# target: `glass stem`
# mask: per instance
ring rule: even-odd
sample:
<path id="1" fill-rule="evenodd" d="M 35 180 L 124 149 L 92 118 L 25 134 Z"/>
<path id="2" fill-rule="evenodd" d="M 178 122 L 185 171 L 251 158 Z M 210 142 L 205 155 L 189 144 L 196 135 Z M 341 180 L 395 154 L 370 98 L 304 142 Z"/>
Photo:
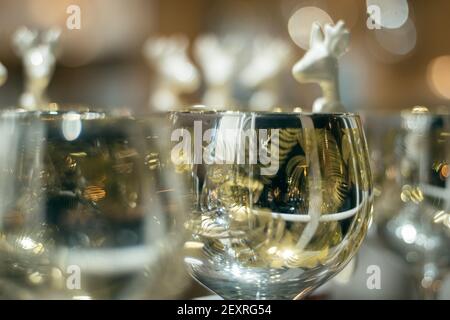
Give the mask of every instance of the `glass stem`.
<path id="1" fill-rule="evenodd" d="M 433 263 L 427 262 L 429 263 L 424 263 L 421 269 L 418 273 L 417 281 L 417 294 L 419 299 L 424 300 L 437 300 L 439 296 L 443 275 L 437 266 Z"/>

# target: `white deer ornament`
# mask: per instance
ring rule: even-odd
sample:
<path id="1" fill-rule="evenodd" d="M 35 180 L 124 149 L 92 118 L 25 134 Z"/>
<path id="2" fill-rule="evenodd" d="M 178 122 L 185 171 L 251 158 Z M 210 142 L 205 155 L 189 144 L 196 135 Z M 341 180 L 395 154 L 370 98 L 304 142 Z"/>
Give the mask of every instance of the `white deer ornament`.
<path id="1" fill-rule="evenodd" d="M 150 64 L 154 69 L 156 73 L 156 77 L 149 100 L 150 107 L 160 111 L 174 110 L 182 106 L 181 94 L 194 92 L 199 86 L 200 82 L 200 77 L 197 69 L 190 60 L 187 53 L 189 42 L 185 36 L 179 35 L 175 35 L 167 37 L 161 37 L 149 38 L 144 45 L 144 54 Z"/>
<path id="2" fill-rule="evenodd" d="M 246 68 L 245 67 L 240 75 L 240 81 L 245 87 L 253 89 L 255 91 L 250 98 L 249 105 L 253 110 L 269 111 L 281 102 L 280 77 L 283 71 L 291 62 L 292 51 L 290 46 L 284 40 L 267 37 L 260 37 L 255 39 L 253 44 L 252 57 Z"/>
<path id="3" fill-rule="evenodd" d="M 317 83 L 321 86 L 323 96 L 315 101 L 313 105 L 313 112 L 344 112 L 345 109 L 340 100 L 338 78 L 338 58 L 346 52 L 349 44 L 349 32 L 345 27 L 343 21 L 340 21 L 335 25 L 326 24 L 323 31 L 321 27 L 317 22 L 312 25 L 310 43 L 310 47 L 303 57 L 294 66 L 292 72 L 296 80 L 303 83 L 308 83 L 312 82 Z"/>
<path id="4" fill-rule="evenodd" d="M 29 110 L 34 110 L 38 108 L 45 108 L 48 104 L 48 99 L 46 94 L 46 90 L 52 77 L 56 61 L 57 47 L 61 32 L 59 28 L 53 28 L 41 33 L 35 30 L 31 30 L 23 27 L 16 31 L 13 37 L 13 43 L 17 53 L 22 58 L 25 77 L 25 90 L 20 99 L 20 106 Z"/>
<path id="5" fill-rule="evenodd" d="M 194 46 L 194 54 L 203 72 L 206 87 L 202 103 L 207 106 L 226 108 L 234 104 L 232 93 L 232 80 L 235 70 L 237 53 L 239 49 L 238 45 L 231 42 L 224 41 L 220 41 L 218 37 L 213 35 L 203 35 L 196 39 Z"/>
<path id="6" fill-rule="evenodd" d="M 3 66 L 4 65 L 0 63 L 0 86 L 1 86 L 6 82 L 7 76 L 7 69 Z"/>

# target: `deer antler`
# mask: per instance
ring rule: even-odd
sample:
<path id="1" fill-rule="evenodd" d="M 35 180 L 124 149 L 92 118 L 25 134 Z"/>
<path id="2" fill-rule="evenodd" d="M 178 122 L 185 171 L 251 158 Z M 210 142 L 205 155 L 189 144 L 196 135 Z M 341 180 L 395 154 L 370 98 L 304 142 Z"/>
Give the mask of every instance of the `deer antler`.
<path id="1" fill-rule="evenodd" d="M 59 42 L 61 34 L 61 29 L 60 29 L 56 27 L 48 30 L 43 33 L 41 37 L 43 43 L 48 45 L 50 49 L 51 52 L 55 55 L 57 55 L 58 47 Z"/>
<path id="2" fill-rule="evenodd" d="M 335 25 L 325 24 L 323 32 L 319 22 L 314 22 L 312 26 L 311 32 L 310 43 L 310 49 L 321 46 L 330 56 L 337 58 L 341 56 L 346 50 L 348 46 L 349 42 L 349 31 L 345 27 L 343 21 L 338 21 Z"/>
<path id="3" fill-rule="evenodd" d="M 330 54 L 337 58 L 344 54 L 348 47 L 349 43 L 349 35 L 350 37 L 349 31 L 345 28 L 344 23 L 341 19 L 337 24 L 333 26 L 329 24 L 325 24 L 324 31 L 325 35 L 324 44 Z"/>
<path id="4" fill-rule="evenodd" d="M 144 54 L 149 60 L 162 58 L 167 57 L 172 54 L 184 54 L 188 48 L 189 42 L 186 36 L 182 35 L 172 35 L 174 36 L 162 37 L 152 37 L 146 40 L 143 51 Z"/>
<path id="5" fill-rule="evenodd" d="M 152 92 L 150 96 L 150 105 L 161 110 L 166 110 L 181 106 L 180 94 L 184 93 L 190 93 L 197 89 L 199 85 L 199 75 L 196 67 L 191 61 L 188 54 L 189 39 L 183 35 L 175 35 L 165 37 L 151 37 L 145 43 L 143 49 L 143 53 L 149 64 L 155 71 L 156 77 L 152 84 Z"/>
<path id="6" fill-rule="evenodd" d="M 293 76 L 300 82 L 315 82 L 319 84 L 322 90 L 323 96 L 315 101 L 313 108 L 313 112 L 336 112 L 345 110 L 340 101 L 338 79 L 337 59 L 346 52 L 349 42 L 349 32 L 345 27 L 343 21 L 339 21 L 334 25 L 326 24 L 323 31 L 321 27 L 318 23 L 313 23 L 311 31 L 310 42 L 310 47 L 303 57 L 294 66 L 292 70 Z"/>
<path id="7" fill-rule="evenodd" d="M 23 56 L 29 48 L 30 48 L 36 43 L 38 36 L 38 32 L 35 30 L 31 30 L 25 27 L 21 27 L 14 33 L 13 38 L 13 43 L 14 47 L 18 54 L 18 55 Z"/>

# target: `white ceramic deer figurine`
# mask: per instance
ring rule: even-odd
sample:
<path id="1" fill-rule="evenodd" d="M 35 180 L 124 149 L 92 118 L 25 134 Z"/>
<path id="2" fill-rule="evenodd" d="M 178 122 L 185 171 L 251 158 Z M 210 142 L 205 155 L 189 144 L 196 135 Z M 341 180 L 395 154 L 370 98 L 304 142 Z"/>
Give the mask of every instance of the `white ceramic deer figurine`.
<path id="1" fill-rule="evenodd" d="M 149 100 L 150 107 L 161 111 L 173 110 L 182 105 L 180 95 L 183 93 L 190 93 L 195 91 L 199 86 L 200 80 L 198 70 L 190 60 L 187 53 L 189 42 L 185 36 L 177 35 L 167 37 L 163 37 L 149 38 L 144 45 L 143 52 L 149 63 L 154 69 L 156 73 L 156 79 L 151 89 L 151 94 Z"/>
<path id="2" fill-rule="evenodd" d="M 61 33 L 60 29 L 56 28 L 50 29 L 42 33 L 23 27 L 16 31 L 13 37 L 13 43 L 18 55 L 22 58 L 25 77 L 25 92 L 21 95 L 19 103 L 25 109 L 33 110 L 39 108 L 45 108 L 48 104 L 48 99 L 46 94 L 46 90 L 52 77 L 56 61 L 57 46 Z"/>
<path id="3" fill-rule="evenodd" d="M 239 49 L 237 45 L 233 43 L 222 43 L 216 36 L 210 35 L 204 35 L 197 38 L 194 47 L 194 54 L 197 61 L 201 67 L 206 85 L 206 89 L 204 94 L 202 103 L 207 106 L 216 107 L 220 107 L 224 109 L 234 104 L 232 94 L 231 81 L 234 74 L 236 62 L 236 55 Z"/>
<path id="4" fill-rule="evenodd" d="M 339 112 L 346 111 L 340 100 L 338 80 L 338 58 L 346 52 L 349 44 L 349 32 L 345 27 L 343 21 L 340 21 L 334 26 L 326 24 L 323 31 L 318 23 L 314 23 L 312 26 L 310 42 L 310 48 L 302 58 L 294 66 L 292 71 L 294 78 L 300 82 L 315 82 L 319 84 L 322 90 L 323 96 L 315 101 L 313 105 L 313 112 Z"/>
<path id="5" fill-rule="evenodd" d="M 3 66 L 4 65 L 0 63 L 0 86 L 1 86 L 6 82 L 7 76 L 7 69 Z"/>
<path id="6" fill-rule="evenodd" d="M 240 75 L 240 82 L 246 87 L 254 90 L 248 104 L 253 109 L 268 111 L 280 103 L 279 76 L 286 66 L 291 63 L 292 50 L 288 43 L 283 40 L 266 37 L 260 37 L 255 39 L 253 46 L 252 55 L 249 62 Z"/>

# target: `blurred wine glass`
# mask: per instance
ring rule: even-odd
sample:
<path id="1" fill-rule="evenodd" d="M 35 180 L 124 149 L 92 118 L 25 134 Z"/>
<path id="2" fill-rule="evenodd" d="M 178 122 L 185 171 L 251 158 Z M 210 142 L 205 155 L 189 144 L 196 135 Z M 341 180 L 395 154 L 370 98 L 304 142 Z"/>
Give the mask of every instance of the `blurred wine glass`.
<path id="1" fill-rule="evenodd" d="M 450 261 L 449 247 L 450 243 L 449 233 L 450 229 L 450 188 L 449 177 L 450 149 L 450 116 L 446 114 L 434 114 L 422 107 L 417 107 L 410 111 L 403 112 L 401 116 L 401 125 L 390 139 L 393 143 L 392 148 L 384 155 L 390 159 L 390 178 L 385 181 L 383 188 L 388 187 L 375 203 L 376 212 L 380 207 L 376 203 L 384 203 L 378 220 L 379 224 L 378 231 L 389 247 L 400 255 L 411 265 L 412 272 L 417 285 L 419 297 L 425 299 L 436 299 L 440 284 L 448 269 Z"/>
<path id="2" fill-rule="evenodd" d="M 98 112 L 83 111 L 33 112 L 5 111 L 0 116 L 0 176 L 0 296 L 4 298 L 25 299 L 114 299 L 174 297 L 183 287 L 185 280 L 180 252 L 183 244 L 183 205 L 177 194 L 182 193 L 182 185 L 171 169 L 165 141 L 170 129 L 164 115 L 154 115 L 137 119 L 125 116 L 113 116 Z"/>
<path id="3" fill-rule="evenodd" d="M 265 113 L 220 112 L 189 112 L 176 114 L 174 124 L 192 138 L 174 153 L 178 161 L 178 168 L 192 175 L 194 206 L 186 225 L 193 237 L 185 244 L 185 261 L 192 276 L 209 289 L 226 299 L 285 299 L 302 298 L 342 270 L 355 254 L 365 235 L 370 218 L 372 199 L 372 185 L 365 139 L 358 116 L 350 114 Z"/>
<path id="4" fill-rule="evenodd" d="M 399 164 L 397 152 L 395 152 L 398 135 L 401 125 L 401 118 L 399 114 L 395 113 L 369 112 L 365 111 L 361 115 L 364 129 L 366 134 L 369 152 L 369 158 L 371 169 L 373 182 L 374 196 L 374 203 L 373 218 L 375 223 L 371 225 L 371 229 L 370 234 L 375 234 L 374 230 L 377 228 L 378 223 L 386 218 L 385 215 L 389 213 L 393 207 L 399 208 L 402 204 L 399 194 L 398 178 Z"/>

